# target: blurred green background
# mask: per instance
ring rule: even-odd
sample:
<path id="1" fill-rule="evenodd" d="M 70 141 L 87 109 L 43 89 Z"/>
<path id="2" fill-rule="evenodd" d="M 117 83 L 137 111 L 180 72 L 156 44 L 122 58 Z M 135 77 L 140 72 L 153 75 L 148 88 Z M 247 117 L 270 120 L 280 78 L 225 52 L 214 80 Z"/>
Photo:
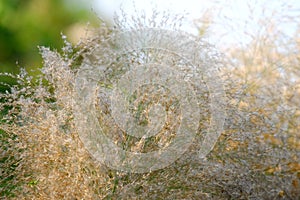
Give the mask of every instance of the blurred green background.
<path id="1" fill-rule="evenodd" d="M 21 66 L 29 71 L 42 66 L 42 60 L 37 47 L 40 46 L 47 46 L 53 49 L 61 49 L 63 45 L 63 41 L 61 38 L 61 33 L 67 35 L 69 40 L 74 43 L 79 40 L 79 36 L 85 29 L 88 22 L 96 24 L 97 16 L 91 12 L 89 4 L 82 1 L 76 0 L 71 1 L 69 0 L 0 0 L 0 72 L 7 72 L 15 74 L 19 72 Z M 3 82 L 13 84 L 13 80 L 6 77 L 0 76 L 0 82 Z M 0 92 L 6 91 L 7 87 L 0 83 Z"/>

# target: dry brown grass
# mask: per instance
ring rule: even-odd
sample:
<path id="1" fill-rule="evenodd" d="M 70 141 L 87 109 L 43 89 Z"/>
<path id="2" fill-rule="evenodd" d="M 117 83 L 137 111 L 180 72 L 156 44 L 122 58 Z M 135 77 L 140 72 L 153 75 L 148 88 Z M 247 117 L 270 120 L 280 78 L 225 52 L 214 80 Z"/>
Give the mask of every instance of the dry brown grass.
<path id="1" fill-rule="evenodd" d="M 17 79 L 21 82 L 10 93 L 1 95 L 2 104 L 0 108 L 6 109 L 8 113 L 0 124 L 2 145 L 1 160 L 1 193 L 5 199 L 10 197 L 4 192 L 9 190 L 16 195 L 13 199 L 296 199 L 300 197 L 300 134 L 300 87 L 300 50 L 299 37 L 290 38 L 289 45 L 275 43 L 280 35 L 274 35 L 274 30 L 269 30 L 259 37 L 255 37 L 252 43 L 245 47 L 229 49 L 225 63 L 228 67 L 221 70 L 228 102 L 226 106 L 227 116 L 223 133 L 213 151 L 204 159 L 199 159 L 196 154 L 201 137 L 200 132 L 189 150 L 179 159 L 168 167 L 153 172 L 141 174 L 127 173 L 109 169 L 95 161 L 85 148 L 78 136 L 73 114 L 74 93 L 74 78 L 82 56 L 102 38 L 108 37 L 112 30 L 102 27 L 98 39 L 86 41 L 85 46 L 77 46 L 78 54 L 72 52 L 68 44 L 64 50 L 65 57 L 43 48 L 44 64 L 42 81 L 33 81 L 24 71 Z M 200 123 L 204 127 L 208 124 L 205 117 Z M 285 70 L 285 75 L 280 74 L 279 66 Z M 15 184 L 16 189 L 8 187 Z M 3 181 L 10 176 L 8 181 Z"/>

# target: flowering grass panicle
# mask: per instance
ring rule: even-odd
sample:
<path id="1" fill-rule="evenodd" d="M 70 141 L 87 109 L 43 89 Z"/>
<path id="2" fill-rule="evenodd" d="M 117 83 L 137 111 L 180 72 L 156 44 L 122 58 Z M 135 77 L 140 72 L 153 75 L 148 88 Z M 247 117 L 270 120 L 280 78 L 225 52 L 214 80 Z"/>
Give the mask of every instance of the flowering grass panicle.
<path id="1" fill-rule="evenodd" d="M 213 46 L 198 38 L 182 32 L 176 23 L 181 23 L 178 17 L 174 19 L 166 15 L 161 20 L 155 12 L 153 18 L 137 17 L 127 23 L 126 19 L 116 21 L 116 27 L 111 28 L 103 23 L 92 38 L 88 38 L 74 47 L 66 41 L 61 54 L 44 47 L 39 48 L 44 61 L 38 77 L 31 77 L 23 69 L 19 75 L 0 74 L 2 76 L 11 76 L 17 80 L 17 84 L 10 87 L 9 91 L 0 95 L 1 108 L 0 135 L 1 152 L 0 157 L 0 193 L 4 198 L 27 199 L 296 199 L 300 197 L 300 134 L 300 92 L 299 55 L 281 51 L 275 52 L 259 39 L 245 49 L 231 49 L 226 56 L 217 52 Z M 99 150 L 99 146 L 104 148 L 108 144 L 117 149 L 114 155 L 102 153 L 111 149 Z M 136 155 L 151 155 L 152 157 L 133 157 Z M 184 151 L 173 153 L 184 145 Z M 280 64 L 272 61 L 282 57 Z M 161 161 L 165 165 L 157 165 L 156 160 Z M 191 137 L 186 137 L 190 132 L 196 133 Z M 298 41 L 297 46 L 299 52 L 300 46 Z M 99 133 L 106 137 L 98 137 Z M 170 148 L 176 142 L 175 148 Z M 157 134 L 151 135 L 154 130 Z"/>

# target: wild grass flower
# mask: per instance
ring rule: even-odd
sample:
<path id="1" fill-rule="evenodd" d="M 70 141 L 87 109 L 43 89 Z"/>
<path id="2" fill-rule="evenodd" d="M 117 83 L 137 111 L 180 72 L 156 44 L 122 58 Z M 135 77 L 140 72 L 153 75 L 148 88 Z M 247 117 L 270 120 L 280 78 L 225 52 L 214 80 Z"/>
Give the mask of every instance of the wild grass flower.
<path id="1" fill-rule="evenodd" d="M 184 34 L 177 27 L 177 20 L 168 22 L 168 15 L 158 24 L 155 16 L 144 24 L 145 18 L 141 17 L 136 18 L 126 27 L 126 19 L 117 21 L 115 29 L 102 24 L 95 37 L 88 39 L 73 47 L 67 42 L 61 54 L 44 47 L 40 48 L 44 62 L 40 77 L 32 78 L 23 69 L 19 75 L 14 76 L 18 82 L 6 93 L 0 95 L 2 117 L 0 125 L 1 145 L 1 196 L 8 196 L 9 191 L 14 191 L 17 199 L 199 199 L 296 199 L 300 197 L 299 174 L 299 136 L 300 121 L 299 104 L 300 100 L 299 81 L 299 54 L 292 54 L 277 52 L 267 46 L 261 45 L 258 54 L 250 53 L 261 43 L 260 38 L 245 49 L 234 49 L 230 52 L 232 57 L 225 59 L 213 51 L 213 47 L 200 39 Z M 132 173 L 125 170 L 112 169 L 98 162 L 92 153 L 97 153 L 97 143 L 88 150 L 80 131 L 101 129 L 101 133 L 113 141 L 120 148 L 137 153 L 156 151 L 168 147 L 180 129 L 180 122 L 186 116 L 194 120 L 186 120 L 184 128 L 194 130 L 189 124 L 196 125 L 196 135 L 181 156 L 162 168 L 143 173 Z M 220 94 L 219 85 L 223 88 L 226 95 L 221 104 L 213 104 L 227 111 L 222 132 L 213 149 L 205 158 L 199 156 L 199 150 L 209 132 L 210 124 L 215 125 L 224 118 L 211 119 L 214 114 L 210 106 L 217 100 L 209 96 Z M 163 130 L 155 136 L 139 138 L 125 133 L 138 133 L 147 130 Z M 276 58 L 280 58 L 284 73 L 274 66 L 278 63 L 270 62 Z M 184 117 L 184 112 L 195 108 L 195 115 L 188 114 Z M 198 58 L 192 51 L 199 47 Z M 132 120 L 139 126 L 127 126 Z M 220 77 L 221 85 L 217 81 L 209 78 Z M 230 62 L 233 56 L 239 62 Z M 190 102 L 198 102 L 190 108 Z M 114 159 L 110 154 L 107 162 Z M 128 110 L 136 115 L 128 115 Z M 131 88 L 130 84 L 139 88 Z M 136 77 L 137 83 L 132 81 Z"/>

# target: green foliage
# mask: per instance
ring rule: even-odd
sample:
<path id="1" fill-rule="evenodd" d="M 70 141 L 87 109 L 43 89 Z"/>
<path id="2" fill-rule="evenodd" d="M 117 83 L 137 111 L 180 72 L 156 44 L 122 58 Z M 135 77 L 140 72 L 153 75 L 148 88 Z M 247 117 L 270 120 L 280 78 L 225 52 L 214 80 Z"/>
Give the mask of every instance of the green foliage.
<path id="1" fill-rule="evenodd" d="M 16 135 L 11 135 L 1 129 L 0 130 L 0 149 L 2 153 L 1 152 L 0 159 L 0 190 L 0 197 L 11 197 L 15 196 L 14 190 L 15 191 L 19 185 L 16 181 L 17 177 L 16 173 L 16 169 L 18 166 L 18 162 L 21 160 L 18 158 L 18 154 L 12 154 L 12 152 L 19 152 L 16 148 L 12 146 L 12 141 L 16 139 Z"/>
<path id="2" fill-rule="evenodd" d="M 19 69 L 18 65 L 23 66 L 30 70 L 40 66 L 42 62 L 37 46 L 48 46 L 55 49 L 60 49 L 63 45 L 63 41 L 59 33 L 65 33 L 73 24 L 81 22 L 85 23 L 91 18 L 84 6 L 73 6 L 77 4 L 73 1 L 68 4 L 65 0 L 65 3 L 60 0 L 0 0 L 0 72 L 18 73 Z M 6 78 L 0 77 L 0 82 L 4 82 L 12 84 L 13 80 Z M 0 92 L 8 88 L 6 86 L 0 86 Z"/>

